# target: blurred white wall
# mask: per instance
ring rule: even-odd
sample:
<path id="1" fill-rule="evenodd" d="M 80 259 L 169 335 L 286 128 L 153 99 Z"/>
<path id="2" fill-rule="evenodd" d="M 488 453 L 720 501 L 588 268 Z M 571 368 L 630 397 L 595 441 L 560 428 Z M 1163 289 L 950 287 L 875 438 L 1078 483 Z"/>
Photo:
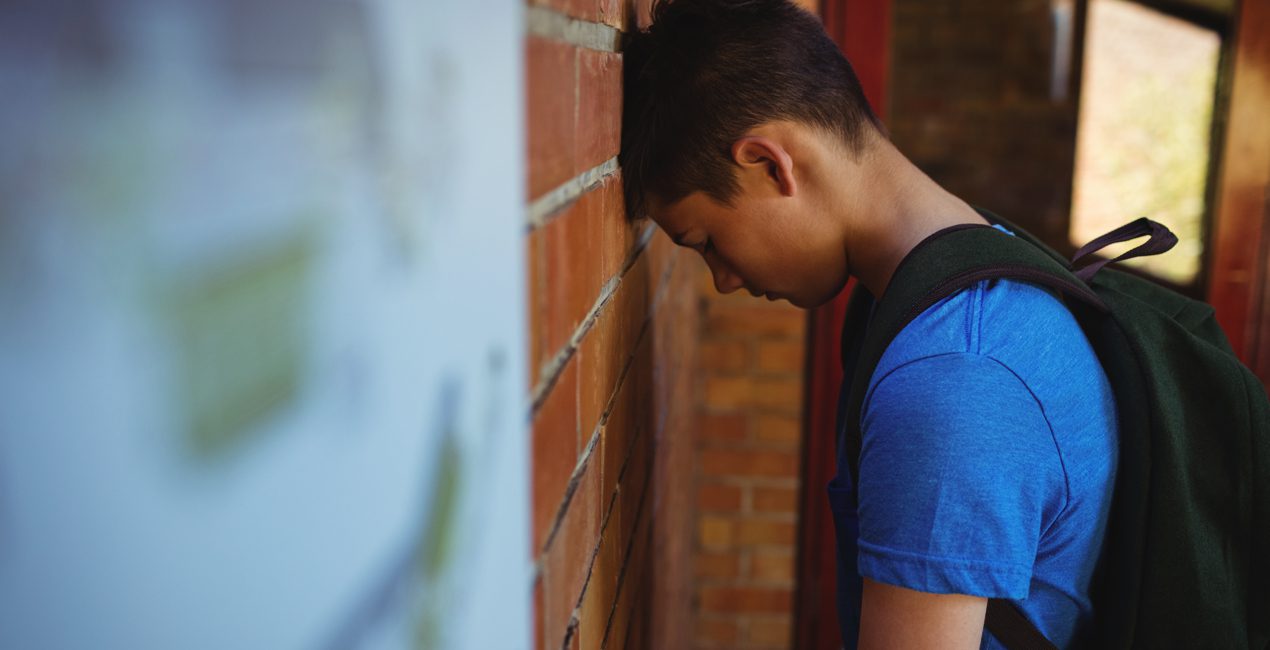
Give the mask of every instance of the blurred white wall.
<path id="1" fill-rule="evenodd" d="M 516 0 L 445 2 L 406 0 L 21 0 L 0 6 L 0 334 L 0 648 L 519 648 L 530 641 L 529 491 L 524 369 L 521 3 Z"/>

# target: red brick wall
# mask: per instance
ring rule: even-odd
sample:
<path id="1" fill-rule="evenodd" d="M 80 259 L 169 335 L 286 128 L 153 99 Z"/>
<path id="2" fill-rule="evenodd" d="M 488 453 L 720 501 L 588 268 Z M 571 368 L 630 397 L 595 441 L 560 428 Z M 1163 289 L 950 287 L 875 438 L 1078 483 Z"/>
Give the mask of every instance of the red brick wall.
<path id="1" fill-rule="evenodd" d="M 616 157 L 620 139 L 621 65 L 618 37 L 633 10 L 620 0 L 556 0 L 528 6 L 526 18 L 528 277 L 532 402 L 532 551 L 538 573 L 534 584 L 535 648 L 676 648 L 690 636 L 693 404 L 690 400 L 696 332 L 695 289 L 687 257 L 650 223 L 627 224 L 624 216 Z"/>
<path id="2" fill-rule="evenodd" d="M 699 416 L 696 496 L 699 515 L 695 555 L 697 619 L 695 637 L 698 648 L 788 648 L 790 644 L 797 506 L 806 313 L 783 302 L 771 303 L 739 293 L 718 295 L 700 263 L 702 334 L 698 359 Z"/>
<path id="3" fill-rule="evenodd" d="M 1071 249 L 1067 237 L 1073 177 L 1082 33 L 1077 28 L 1072 34 L 1072 60 L 1065 97 L 1051 97 L 1054 32 L 1050 0 L 963 0 L 954 3 L 923 0 L 893 0 L 893 37 L 888 126 L 894 143 L 933 179 L 964 200 L 996 212 L 1063 249 Z"/>

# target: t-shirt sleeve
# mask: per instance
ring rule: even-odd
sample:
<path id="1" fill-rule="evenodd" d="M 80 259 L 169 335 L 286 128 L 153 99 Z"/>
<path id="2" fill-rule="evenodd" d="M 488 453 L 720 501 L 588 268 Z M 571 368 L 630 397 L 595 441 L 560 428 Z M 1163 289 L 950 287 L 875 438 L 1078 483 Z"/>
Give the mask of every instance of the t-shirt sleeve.
<path id="1" fill-rule="evenodd" d="M 1008 368 L 990 357 L 971 353 L 953 353 L 917 359 L 900 366 L 879 379 L 866 397 L 863 411 L 858 509 L 860 530 L 858 567 L 861 575 L 880 582 L 932 593 L 954 593 L 996 598 L 1026 599 L 1040 537 L 1067 504 L 1067 483 L 1056 444 L 1042 408 L 1025 383 Z"/>

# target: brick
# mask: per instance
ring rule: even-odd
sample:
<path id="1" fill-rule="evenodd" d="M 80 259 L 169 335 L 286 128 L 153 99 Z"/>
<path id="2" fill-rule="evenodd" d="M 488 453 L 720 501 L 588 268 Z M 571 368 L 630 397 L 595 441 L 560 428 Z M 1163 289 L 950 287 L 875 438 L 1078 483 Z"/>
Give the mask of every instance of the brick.
<path id="1" fill-rule="evenodd" d="M 601 275 L 607 280 L 619 274 L 638 237 L 638 226 L 627 222 L 622 191 L 622 178 L 620 172 L 605 180 L 601 186 L 592 191 L 603 204 L 602 209 L 603 221 L 599 245 L 601 261 Z"/>
<path id="2" fill-rule="evenodd" d="M 545 291 L 543 249 L 543 229 L 535 229 L 525 236 L 525 249 L 527 273 L 526 294 L 527 319 L 529 328 L 529 341 L 528 386 L 532 388 L 538 384 L 542 367 L 546 359 L 544 300 L 545 302 Z"/>
<path id="3" fill-rule="evenodd" d="M 618 520 L 624 538 L 630 538 L 636 521 L 645 515 L 641 510 L 649 509 L 651 501 L 645 498 L 653 468 L 653 438 L 647 399 L 651 381 L 637 379 L 632 385 L 635 389 L 635 413 L 641 417 L 634 429 L 634 436 L 631 440 L 623 463 L 616 465 L 617 456 L 612 456 L 620 482 L 621 490 L 617 500 Z M 640 362 L 636 367 L 643 368 L 649 362 Z"/>
<path id="4" fill-rule="evenodd" d="M 646 573 L 641 566 L 638 570 L 632 567 L 624 578 L 615 606 L 609 621 L 606 638 L 603 646 L 604 650 L 621 650 L 626 647 L 626 639 L 631 621 L 638 618 L 648 607 L 647 601 L 643 600 L 644 596 L 641 592 L 643 578 Z"/>
<path id="5" fill-rule="evenodd" d="M 647 534 L 651 529 L 650 523 L 641 521 L 639 530 L 636 534 L 637 541 L 633 544 L 626 560 L 617 598 L 603 647 L 607 650 L 619 650 L 625 646 L 629 627 L 632 623 L 639 624 L 640 619 L 646 615 L 650 604 L 648 592 L 650 571 L 651 539 Z"/>
<path id="6" fill-rule="evenodd" d="M 794 582 L 794 555 L 792 550 L 788 551 L 773 551 L 753 552 L 750 557 L 750 576 L 755 582 L 768 583 L 774 583 L 782 585 L 793 586 Z"/>
<path id="7" fill-rule="evenodd" d="M 601 519 L 599 474 L 595 463 L 588 462 L 585 467 L 578 486 L 570 501 L 559 530 L 551 541 L 542 559 L 542 577 L 544 588 L 544 631 L 547 648 L 560 648 L 569 621 L 587 582 L 587 575 L 593 555 L 599 541 Z"/>
<path id="8" fill-rule="evenodd" d="M 800 417 L 785 415 L 760 415 L 755 418 L 754 425 L 754 431 L 756 440 L 767 443 L 779 443 L 796 446 L 802 441 L 802 425 Z"/>
<path id="9" fill-rule="evenodd" d="M 618 578 L 626 559 L 627 542 L 622 539 L 616 517 L 610 517 L 601 535 L 598 553 L 591 569 L 591 576 L 583 601 L 580 616 L 584 627 L 588 629 L 586 637 L 590 638 L 594 628 L 592 615 L 599 610 L 602 619 L 607 619 L 609 610 L 617 593 Z M 582 644 L 586 647 L 598 647 L 598 645 Z"/>
<path id="10" fill-rule="evenodd" d="M 801 341 L 759 341 L 757 345 L 755 360 L 755 368 L 758 372 L 783 375 L 799 375 L 803 373 L 805 344 Z"/>
<path id="11" fill-rule="evenodd" d="M 663 402 L 672 406 L 683 406 L 695 412 L 696 404 L 694 399 L 696 370 L 695 360 L 698 335 L 693 311 L 683 309 L 682 302 L 676 302 L 677 293 L 672 282 L 654 316 L 654 341 L 659 350 L 658 354 L 665 368 L 666 381 L 661 385 L 671 390 L 666 396 L 672 398 Z"/>
<path id="12" fill-rule="evenodd" d="M 667 291 L 665 308 L 667 315 L 665 319 L 667 326 L 685 335 L 673 338 L 696 345 L 702 334 L 699 326 L 701 313 L 700 298 L 690 281 L 692 273 L 690 256 L 694 254 L 672 245 L 674 264 L 671 273 L 670 286 Z M 695 356 L 685 356 L 684 360 L 695 359 Z"/>
<path id="13" fill-rule="evenodd" d="M 543 226 L 543 305 L 544 343 L 546 355 L 553 356 L 568 344 L 598 299 L 606 279 L 601 276 L 599 256 L 594 253 L 594 243 L 600 240 L 603 223 L 603 201 L 592 192 L 585 195 L 562 213 Z"/>
<path id="14" fill-rule="evenodd" d="M 641 255 L 622 277 L 613 297 L 606 309 L 613 309 L 615 313 L 614 336 L 614 349 L 623 350 L 633 350 L 648 317 L 649 301 L 651 297 L 649 290 L 650 282 L 648 262 L 646 256 Z"/>
<path id="15" fill-rule="evenodd" d="M 576 132 L 576 165 L 579 172 L 593 167 L 617 155 L 620 145 L 620 137 L 622 106 L 622 58 L 620 54 L 586 49 L 580 49 L 578 55 L 578 98 Z"/>
<path id="16" fill-rule="evenodd" d="M 648 427 L 646 415 L 636 409 L 635 401 L 638 393 L 635 382 L 628 382 L 618 389 L 617 398 L 613 403 L 613 409 L 603 430 L 601 442 L 601 453 L 606 495 L 617 489 L 617 482 L 620 478 L 632 450 L 631 445 Z"/>
<path id="17" fill-rule="evenodd" d="M 918 9 L 897 2 L 893 36 L 891 92 L 892 140 L 938 183 L 974 205 L 990 199 L 1001 214 L 1018 214 L 1023 221 L 1018 224 L 1059 247 L 1065 246 L 1070 210 L 1077 104 L 1075 95 L 1059 103 L 1049 98 L 1048 77 L 1033 72 L 1049 63 L 1052 19 L 1047 3 L 1036 2 L 1004 4 L 979 0 L 965 3 L 942 3 Z M 991 135 L 976 126 L 988 116 L 993 116 Z M 955 88 L 936 97 L 930 88 Z M 1004 38 L 982 38 L 985 33 L 1007 34 Z M 982 65 L 988 61 L 1003 61 L 1005 65 Z"/>
<path id="18" fill-rule="evenodd" d="M 577 56 L 576 47 L 532 36 L 526 36 L 526 60 L 528 184 L 528 198 L 532 200 L 574 176 L 576 137 L 574 118 Z"/>
<path id="19" fill-rule="evenodd" d="M 646 571 L 644 575 L 639 608 L 633 614 L 627 632 L 627 639 L 624 647 L 634 650 L 644 650 L 648 648 L 657 648 L 676 647 L 676 643 L 669 643 L 663 638 L 653 641 L 659 637 L 669 636 L 676 639 L 686 639 L 690 633 L 689 626 L 690 618 L 687 611 L 688 600 L 684 600 L 684 606 L 679 609 L 669 621 L 663 612 L 670 606 L 654 599 L 654 582 L 651 571 Z M 664 628 L 656 632 L 652 630 L 654 615 L 660 621 L 666 622 Z"/>
<path id="20" fill-rule="evenodd" d="M 649 447 L 652 440 L 652 413 L 649 407 L 651 385 L 649 347 L 646 342 L 639 347 L 618 393 L 603 432 L 601 455 L 603 464 L 603 479 L 605 494 L 611 493 L 616 489 L 619 479 L 638 497 L 651 460 Z"/>
<path id="21" fill-rule="evenodd" d="M 649 613 L 647 608 L 641 610 L 640 615 L 632 620 L 628 629 L 625 647 L 635 649 L 643 650 L 647 648 L 654 647 L 649 637 Z"/>
<path id="22" fill-rule="evenodd" d="M 697 417 L 698 439 L 708 443 L 734 443 L 746 439 L 748 421 L 746 416 L 741 414 L 703 414 Z"/>
<path id="23" fill-rule="evenodd" d="M 532 434 L 533 474 L 533 551 L 535 555 L 542 548 L 561 502 L 570 476 L 576 466 L 578 458 L 576 444 L 578 434 L 577 413 L 577 365 L 569 364 L 564 370 L 534 417 Z"/>
<path id="24" fill-rule="evenodd" d="M 598 0 L 599 12 L 598 21 L 618 29 L 625 31 L 627 26 L 626 0 Z"/>
<path id="25" fill-rule="evenodd" d="M 600 319 L 588 333 L 579 346 L 574 361 L 579 367 L 579 423 L 584 446 L 599 423 L 604 412 L 616 395 L 620 374 L 627 356 L 612 348 L 612 319 Z"/>
<path id="26" fill-rule="evenodd" d="M 748 621 L 745 644 L 746 648 L 789 648 L 793 639 L 791 621 L 789 617 L 753 617 Z"/>
<path id="27" fill-rule="evenodd" d="M 806 324 L 806 312 L 795 308 L 776 308 L 768 306 L 748 307 L 711 304 L 707 316 L 705 330 L 707 336 L 732 336 L 769 337 L 801 340 L 805 336 Z"/>
<path id="28" fill-rule="evenodd" d="M 701 610 L 705 612 L 732 613 L 756 613 L 760 612 L 783 613 L 790 611 L 792 600 L 792 593 L 790 589 L 769 587 L 704 586 L 698 592 Z"/>
<path id="29" fill-rule="evenodd" d="M 716 412 L 735 412 L 754 409 L 791 414 L 797 414 L 801 411 L 802 395 L 802 385 L 801 378 L 767 378 L 744 376 L 736 377 L 706 377 L 704 404 L 710 410 Z"/>
<path id="30" fill-rule="evenodd" d="M 708 476 L 765 477 L 793 477 L 798 475 L 799 459 L 794 453 L 776 450 L 727 449 L 705 449 L 700 452 L 701 472 Z"/>
<path id="31" fill-rule="evenodd" d="M 723 341 L 707 341 L 700 344 L 698 355 L 699 365 L 705 372 L 720 375 L 736 374 L 747 369 L 750 363 L 750 346 L 747 341 L 731 340 Z"/>
<path id="32" fill-rule="evenodd" d="M 530 0 L 529 4 L 551 8 L 565 15 L 589 22 L 600 22 L 622 30 L 625 24 L 624 15 L 622 11 L 624 4 L 621 0 Z"/>
<path id="33" fill-rule="evenodd" d="M 655 227 L 644 253 L 650 257 L 650 271 L 654 277 L 660 278 L 666 269 L 670 268 L 670 264 L 674 263 L 677 270 L 683 265 L 688 265 L 689 261 L 684 254 L 686 250 L 674 244 L 666 233 L 659 227 Z M 633 234 L 642 232 L 647 223 L 645 219 L 631 226 Z M 678 277 L 678 281 L 682 282 L 682 277 Z"/>
<path id="34" fill-rule="evenodd" d="M 699 579 L 731 580 L 737 578 L 741 573 L 740 554 L 733 552 L 701 552 L 694 557 L 694 575 Z"/>
<path id="35" fill-rule="evenodd" d="M 629 540 L 637 523 L 648 517 L 653 495 L 649 493 L 649 478 L 652 472 L 653 456 L 652 435 L 648 432 L 644 432 L 635 440 L 629 461 L 621 478 L 621 488 L 618 504 L 620 530 L 624 540 Z"/>
<path id="36" fill-rule="evenodd" d="M 694 640 L 697 646 L 715 648 L 720 647 L 735 648 L 740 640 L 739 626 L 736 620 L 730 619 L 701 617 L 696 621 L 694 633 Z"/>
<path id="37" fill-rule="evenodd" d="M 756 512 L 775 513 L 797 513 L 798 501 L 798 490 L 793 488 L 753 486 L 752 507 Z"/>
<path id="38" fill-rule="evenodd" d="M 699 486 L 697 493 L 697 506 L 700 511 L 709 512 L 735 512 L 740 510 L 742 501 L 742 489 L 736 486 L 714 483 Z"/>
<path id="39" fill-rule="evenodd" d="M 615 294 L 602 310 L 580 344 L 578 361 L 581 367 L 580 418 L 585 431 L 590 431 L 618 392 L 618 381 L 629 360 L 636 352 L 635 346 L 640 343 L 640 333 L 647 319 L 646 265 L 637 262 L 624 277 Z M 630 415 L 617 416 L 618 421 Z M 614 400 L 612 408 L 620 408 Z"/>
<path id="40" fill-rule="evenodd" d="M 579 643 L 581 648 L 600 648 L 617 595 L 618 583 L 623 548 L 615 538 L 605 538 L 601 545 L 601 554 L 607 555 L 615 552 L 615 560 L 601 570 L 594 571 L 587 585 L 579 611 Z M 613 551 L 605 551 L 604 546 L 610 546 Z"/>
<path id="41" fill-rule="evenodd" d="M 748 519 L 743 519 L 735 523 L 734 531 L 736 544 L 746 546 L 777 545 L 792 545 L 796 538 L 796 528 L 794 522 Z"/>
<path id="42" fill-rule="evenodd" d="M 642 434 L 643 427 L 638 423 L 628 418 L 612 420 L 604 426 L 598 455 L 603 465 L 603 490 L 606 495 L 613 495 L 618 489 L 619 481 L 625 468 L 637 436 Z M 619 403 L 629 403 L 634 390 L 628 389 L 619 395 Z M 622 495 L 618 498 L 625 499 L 630 495 Z"/>
<path id="43" fill-rule="evenodd" d="M 698 523 L 698 538 L 701 545 L 706 548 L 724 548 L 731 547 L 736 541 L 736 524 L 732 519 L 716 516 L 706 515 L 700 517 Z"/>

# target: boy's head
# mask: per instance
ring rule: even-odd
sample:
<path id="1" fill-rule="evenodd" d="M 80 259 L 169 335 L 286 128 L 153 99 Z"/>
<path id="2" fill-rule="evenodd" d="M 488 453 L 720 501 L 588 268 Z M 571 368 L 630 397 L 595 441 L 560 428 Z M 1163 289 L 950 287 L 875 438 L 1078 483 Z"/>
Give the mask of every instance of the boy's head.
<path id="1" fill-rule="evenodd" d="M 710 266 L 720 292 L 745 288 L 755 295 L 775 294 L 801 306 L 813 306 L 831 298 L 845 280 L 845 268 L 825 268 L 840 263 L 841 247 L 809 211 L 832 207 L 817 204 L 799 188 L 825 179 L 807 178 L 816 171 L 814 159 L 830 150 L 858 161 L 883 128 L 867 103 L 854 72 L 815 16 L 784 0 L 662 0 L 655 5 L 649 30 L 630 34 L 625 44 L 625 101 L 620 159 L 630 217 L 650 216 L 682 244 L 699 249 Z"/>

